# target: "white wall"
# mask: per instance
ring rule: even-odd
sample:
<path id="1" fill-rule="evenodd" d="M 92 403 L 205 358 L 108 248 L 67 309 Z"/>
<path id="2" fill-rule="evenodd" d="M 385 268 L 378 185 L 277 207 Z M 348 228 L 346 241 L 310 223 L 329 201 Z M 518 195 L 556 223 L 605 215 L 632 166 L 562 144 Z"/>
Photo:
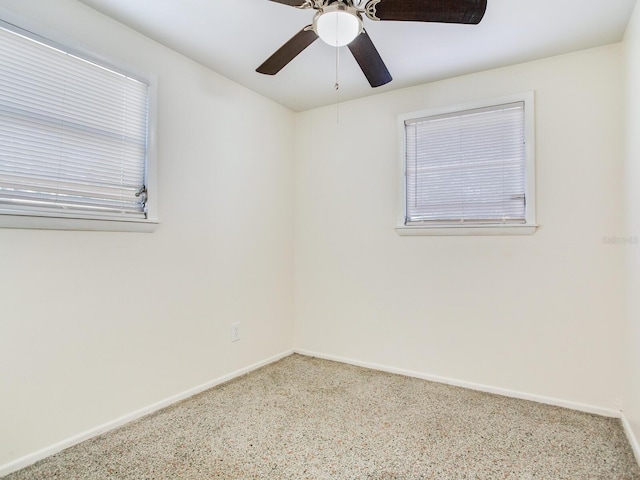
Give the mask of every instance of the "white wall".
<path id="1" fill-rule="evenodd" d="M 627 189 L 627 235 L 632 238 L 640 236 L 640 36 L 640 4 L 638 4 L 628 27 L 624 43 L 627 69 L 627 121 L 626 164 L 625 177 Z M 626 351 L 625 392 L 623 408 L 625 417 L 631 428 L 637 456 L 640 462 L 640 399 L 640 245 L 630 244 L 625 247 L 627 270 L 627 296 L 628 304 L 625 343 Z"/>
<path id="2" fill-rule="evenodd" d="M 294 113 L 157 44 L 73 0 L 0 0 L 0 16 L 76 40 L 97 53 L 137 67 L 158 76 L 160 227 L 152 234 L 50 231 L 0 229 L 0 467 L 16 459 L 194 387 L 291 349 L 293 334 L 293 220 L 292 197 Z M 230 322 L 241 321 L 242 341 L 230 343 Z"/>
<path id="3" fill-rule="evenodd" d="M 614 45 L 382 94 L 342 104 L 336 124 L 336 107 L 319 108 L 297 115 L 295 249 L 296 349 L 556 399 L 613 411 L 620 409 L 622 384 L 620 348 L 623 324 L 624 277 L 623 248 L 603 243 L 603 238 L 623 234 L 621 178 L 623 167 L 623 61 L 621 45 Z M 529 237 L 400 237 L 395 233 L 398 148 L 396 120 L 399 113 L 528 91 L 536 90 L 538 232 Z"/>

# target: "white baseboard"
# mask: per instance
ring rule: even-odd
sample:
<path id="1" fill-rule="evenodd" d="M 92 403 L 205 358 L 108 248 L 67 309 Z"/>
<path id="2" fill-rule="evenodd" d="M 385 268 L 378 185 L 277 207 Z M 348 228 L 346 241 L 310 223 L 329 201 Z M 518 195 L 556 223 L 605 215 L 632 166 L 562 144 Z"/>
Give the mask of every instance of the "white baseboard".
<path id="1" fill-rule="evenodd" d="M 10 474 L 75 445 L 109 431 L 178 402 L 252 371 L 279 360 L 292 354 L 294 350 L 289 350 L 264 360 L 238 370 L 155 403 L 113 420 L 38 451 L 19 458 L 4 465 L 0 466 L 0 477 Z"/>
<path id="2" fill-rule="evenodd" d="M 451 385 L 513 398 L 521 399 L 570 409 L 603 416 L 617 418 L 621 418 L 622 411 L 606 408 L 548 397 L 470 382 L 403 369 L 369 362 L 365 362 L 337 356 L 324 354 L 300 349 L 294 349 L 295 353 L 302 355 L 320 358 L 391 373 L 418 378 L 439 383 Z"/>
<path id="3" fill-rule="evenodd" d="M 640 466 L 640 440 L 636 437 L 632 428 L 626 417 L 623 412 L 621 418 L 622 424 L 626 435 L 628 439 L 634 453 L 637 462 Z"/>

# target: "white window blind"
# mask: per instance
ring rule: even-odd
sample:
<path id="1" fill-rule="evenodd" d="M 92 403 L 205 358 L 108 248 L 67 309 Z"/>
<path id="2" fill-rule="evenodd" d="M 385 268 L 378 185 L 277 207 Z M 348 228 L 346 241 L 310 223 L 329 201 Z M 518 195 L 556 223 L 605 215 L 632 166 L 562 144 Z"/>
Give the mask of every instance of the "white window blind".
<path id="1" fill-rule="evenodd" d="M 405 121 L 405 151 L 406 225 L 417 224 L 449 225 L 458 224 L 480 225 L 487 224 L 524 224 L 526 220 L 526 191 L 525 170 L 526 166 L 524 101 L 508 104 Z"/>
<path id="2" fill-rule="evenodd" d="M 0 26 L 0 214 L 7 214 L 121 220 L 146 218 L 146 187 L 148 85 L 18 32 Z"/>

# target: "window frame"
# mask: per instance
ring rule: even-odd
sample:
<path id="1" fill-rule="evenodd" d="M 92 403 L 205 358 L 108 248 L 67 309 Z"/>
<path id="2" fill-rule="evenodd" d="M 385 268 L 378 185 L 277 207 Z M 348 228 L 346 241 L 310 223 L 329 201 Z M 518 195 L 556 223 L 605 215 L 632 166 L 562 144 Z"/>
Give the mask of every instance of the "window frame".
<path id="1" fill-rule="evenodd" d="M 535 200 L 535 127 L 534 92 L 530 91 L 506 96 L 432 108 L 424 110 L 402 114 L 398 115 L 399 162 L 398 179 L 398 201 L 396 231 L 399 235 L 529 235 L 534 233 L 537 227 L 536 221 Z M 406 149 L 405 122 L 418 119 L 447 114 L 453 114 L 475 109 L 495 107 L 516 102 L 524 102 L 525 166 L 525 195 L 526 199 L 525 224 L 501 224 L 461 225 L 457 224 L 419 225 L 406 225 Z"/>
<path id="2" fill-rule="evenodd" d="M 76 41 L 56 32 L 31 24 L 20 27 L 20 22 L 10 17 L 0 18 L 0 27 L 78 57 L 96 65 L 148 84 L 147 153 L 145 171 L 145 185 L 147 192 L 147 214 L 145 219 L 102 219 L 80 214 L 73 217 L 60 217 L 53 214 L 24 214 L 0 213 L 0 228 L 27 229 L 105 231 L 134 232 L 152 232 L 157 228 L 158 222 L 157 154 L 156 147 L 157 103 L 157 77 L 147 72 L 142 72 L 137 68 L 93 52 Z M 43 36 L 36 32 L 43 31 Z"/>

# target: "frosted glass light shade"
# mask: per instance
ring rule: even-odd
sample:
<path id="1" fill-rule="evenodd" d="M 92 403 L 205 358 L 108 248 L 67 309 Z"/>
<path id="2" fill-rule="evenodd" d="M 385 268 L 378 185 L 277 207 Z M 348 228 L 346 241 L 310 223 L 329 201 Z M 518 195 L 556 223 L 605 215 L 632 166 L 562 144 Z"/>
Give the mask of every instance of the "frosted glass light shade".
<path id="1" fill-rule="evenodd" d="M 347 11 L 341 10 L 336 10 L 332 11 L 325 11 L 315 19 L 315 30 L 319 37 L 326 43 L 337 48 L 348 44 L 356 38 L 362 29 L 362 22 L 357 16 Z"/>

